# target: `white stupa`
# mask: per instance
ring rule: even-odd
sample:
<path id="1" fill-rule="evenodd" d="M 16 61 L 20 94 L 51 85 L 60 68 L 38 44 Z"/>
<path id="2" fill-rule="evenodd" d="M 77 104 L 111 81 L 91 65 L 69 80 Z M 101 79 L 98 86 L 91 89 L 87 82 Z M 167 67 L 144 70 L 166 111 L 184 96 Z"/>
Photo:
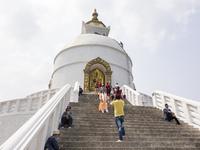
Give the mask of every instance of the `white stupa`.
<path id="1" fill-rule="evenodd" d="M 114 39 L 108 37 L 110 26 L 106 27 L 102 22 L 98 20 L 98 14 L 95 9 L 92 15 L 94 17 L 90 21 L 82 23 L 82 31 L 80 35 L 70 41 L 56 56 L 54 60 L 54 69 L 49 86 L 49 88 L 60 88 L 68 83 L 72 85 L 77 81 L 79 81 L 85 92 L 94 91 L 94 83 L 99 82 L 105 84 L 110 81 L 114 86 L 117 82 L 120 86 L 125 84 L 134 89 L 132 70 L 132 62 L 130 58 L 123 48 L 123 44 L 118 42 Z"/>

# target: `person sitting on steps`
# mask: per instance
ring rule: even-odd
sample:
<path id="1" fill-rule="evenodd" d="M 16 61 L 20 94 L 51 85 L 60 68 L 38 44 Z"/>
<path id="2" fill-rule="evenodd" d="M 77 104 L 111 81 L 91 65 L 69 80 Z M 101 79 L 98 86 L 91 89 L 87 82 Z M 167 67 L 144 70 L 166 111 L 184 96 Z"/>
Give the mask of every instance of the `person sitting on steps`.
<path id="1" fill-rule="evenodd" d="M 168 104 L 165 104 L 165 108 L 163 109 L 164 115 L 164 119 L 169 121 L 169 122 L 174 119 L 175 119 L 175 120 L 178 125 L 182 125 L 180 123 L 173 112 L 168 108 Z"/>
<path id="2" fill-rule="evenodd" d="M 44 150 L 57 150 L 61 149 L 62 145 L 60 147 L 58 144 L 57 138 L 58 139 L 60 135 L 60 131 L 57 129 L 56 128 L 53 132 L 53 135 L 52 136 L 48 138 L 47 142 L 46 142 Z"/>
<path id="3" fill-rule="evenodd" d="M 68 105 L 65 112 L 63 114 L 61 120 L 61 128 L 64 128 L 64 125 L 67 124 L 68 124 L 68 128 L 72 128 L 71 127 L 73 120 L 73 116 L 72 118 L 73 112 L 71 111 L 71 107 L 72 106 Z"/>
<path id="4" fill-rule="evenodd" d="M 83 89 L 82 90 L 81 86 L 79 86 L 79 96 L 82 95 Z"/>

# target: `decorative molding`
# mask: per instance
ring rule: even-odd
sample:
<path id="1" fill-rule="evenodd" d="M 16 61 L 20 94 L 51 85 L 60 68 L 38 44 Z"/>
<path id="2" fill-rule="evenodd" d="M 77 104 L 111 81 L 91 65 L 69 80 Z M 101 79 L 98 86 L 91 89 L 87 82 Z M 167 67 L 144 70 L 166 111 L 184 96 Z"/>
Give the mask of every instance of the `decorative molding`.
<path id="1" fill-rule="evenodd" d="M 84 70 L 83 69 L 84 73 L 84 90 L 85 92 L 89 92 L 89 78 L 90 68 L 95 64 L 100 64 L 104 66 L 106 70 L 105 75 L 106 73 L 107 82 L 111 82 L 111 77 L 112 73 L 110 65 L 104 60 L 99 57 L 95 58 L 97 59 L 94 59 L 87 63 L 87 64 Z"/>

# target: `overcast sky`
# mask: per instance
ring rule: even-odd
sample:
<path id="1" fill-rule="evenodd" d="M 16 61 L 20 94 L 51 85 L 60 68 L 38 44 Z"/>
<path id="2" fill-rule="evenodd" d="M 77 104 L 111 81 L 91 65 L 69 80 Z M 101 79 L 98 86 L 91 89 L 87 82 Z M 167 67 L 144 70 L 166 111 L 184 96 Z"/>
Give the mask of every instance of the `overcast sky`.
<path id="1" fill-rule="evenodd" d="M 183 97 L 198 101 L 200 102 L 200 6 L 200 0 L 83 0 L 4 0 L 0 0 L 0 95 L 0 100 L 22 98 L 32 93 L 46 89 L 53 70 L 53 60 L 57 53 L 73 38 L 81 34 L 81 29 L 82 21 L 88 21 L 92 19 L 92 14 L 95 7 L 99 15 L 99 20 L 103 22 L 106 26 L 111 26 L 110 37 L 123 42 L 124 48 L 131 58 L 133 63 L 133 75 L 137 91 L 151 95 L 155 90 L 159 90 L 177 95 Z"/>

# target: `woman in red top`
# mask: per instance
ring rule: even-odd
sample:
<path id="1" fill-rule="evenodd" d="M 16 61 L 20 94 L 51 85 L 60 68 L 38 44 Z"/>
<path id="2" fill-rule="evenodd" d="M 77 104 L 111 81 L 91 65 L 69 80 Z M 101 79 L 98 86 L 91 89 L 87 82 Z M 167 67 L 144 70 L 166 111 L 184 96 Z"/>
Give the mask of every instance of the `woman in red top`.
<path id="1" fill-rule="evenodd" d="M 117 87 L 117 88 L 114 93 L 115 93 L 115 97 L 116 95 L 120 95 L 120 99 L 122 99 L 121 93 L 123 92 L 120 90 L 119 91 L 119 87 Z"/>

